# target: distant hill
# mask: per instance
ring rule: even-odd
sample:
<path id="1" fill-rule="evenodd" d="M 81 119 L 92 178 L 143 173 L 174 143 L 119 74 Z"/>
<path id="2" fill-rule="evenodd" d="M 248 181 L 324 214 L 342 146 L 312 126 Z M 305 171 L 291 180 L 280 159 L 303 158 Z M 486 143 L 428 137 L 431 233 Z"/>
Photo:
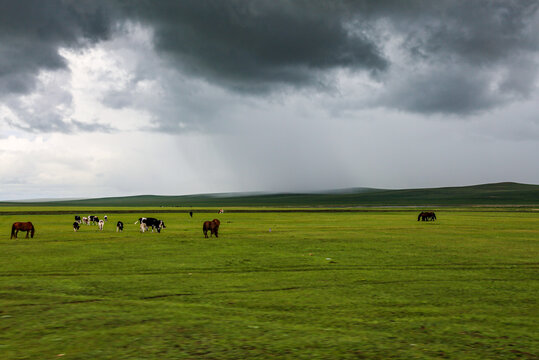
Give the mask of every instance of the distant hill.
<path id="1" fill-rule="evenodd" d="M 75 200 L 48 201 L 30 202 L 0 202 L 1 206 L 99 206 L 122 207 L 147 207 L 162 206 L 167 207 L 214 206 L 218 207 L 233 206 L 279 206 L 283 207 L 300 206 L 344 206 L 348 207 L 359 206 L 455 206 L 478 205 L 539 205 L 539 185 L 533 185 L 506 182 L 499 183 L 469 186 L 416 189 L 391 190 L 364 188 L 357 188 L 310 193 L 243 193 L 209 194 L 177 196 L 166 196 L 146 195 Z"/>

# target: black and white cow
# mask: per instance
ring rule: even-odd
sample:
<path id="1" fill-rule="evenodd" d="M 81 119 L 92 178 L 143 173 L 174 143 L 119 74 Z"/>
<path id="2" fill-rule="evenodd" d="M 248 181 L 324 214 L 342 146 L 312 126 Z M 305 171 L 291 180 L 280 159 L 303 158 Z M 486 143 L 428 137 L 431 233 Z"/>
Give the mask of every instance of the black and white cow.
<path id="1" fill-rule="evenodd" d="M 79 223 L 80 225 L 81 223 L 81 217 L 77 215 L 75 215 L 75 221 Z"/>
<path id="2" fill-rule="evenodd" d="M 99 220 L 98 216 L 90 215 L 88 218 L 89 221 L 91 225 L 95 225 L 98 224 Z"/>
<path id="3" fill-rule="evenodd" d="M 139 218 L 135 224 L 139 222 L 142 224 L 145 224 L 146 228 L 152 227 L 152 233 L 154 229 L 155 228 L 160 234 L 161 229 L 166 227 L 163 221 L 155 218 Z"/>
<path id="4" fill-rule="evenodd" d="M 118 221 L 117 224 L 117 232 L 122 232 L 123 230 L 124 225 L 122 221 Z"/>
<path id="5" fill-rule="evenodd" d="M 74 232 L 77 232 L 79 230 L 80 226 L 79 222 L 75 221 L 73 224 L 73 228 Z"/>

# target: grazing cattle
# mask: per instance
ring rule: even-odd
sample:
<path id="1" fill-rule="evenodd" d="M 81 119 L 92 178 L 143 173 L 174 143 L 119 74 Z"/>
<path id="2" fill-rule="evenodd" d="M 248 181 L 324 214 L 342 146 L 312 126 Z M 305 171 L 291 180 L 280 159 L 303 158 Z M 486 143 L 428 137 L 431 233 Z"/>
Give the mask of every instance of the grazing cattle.
<path id="1" fill-rule="evenodd" d="M 104 217 L 104 221 L 107 222 L 108 221 L 108 217 L 106 214 Z"/>
<path id="2" fill-rule="evenodd" d="M 10 239 L 14 238 L 13 237 L 17 238 L 17 235 L 19 231 L 26 231 L 26 238 L 28 238 L 30 233 L 32 239 L 34 237 L 35 229 L 35 228 L 31 222 L 14 222 L 12 226 L 11 235 Z"/>
<path id="3" fill-rule="evenodd" d="M 192 219 L 193 216 L 193 211 L 190 211 L 189 214 Z"/>
<path id="4" fill-rule="evenodd" d="M 155 228 L 160 234 L 161 229 L 166 228 L 166 227 L 163 221 L 155 218 L 149 218 L 151 217 L 147 218 L 140 218 L 134 223 L 136 224 L 139 222 L 146 225 L 146 229 L 147 231 L 150 226 L 152 229 L 152 233 L 154 229 Z M 144 232 L 142 226 L 141 227 L 141 231 Z"/>
<path id="5" fill-rule="evenodd" d="M 98 224 L 99 220 L 98 216 L 95 216 L 91 215 L 88 217 L 90 224 L 94 225 Z"/>
<path id="6" fill-rule="evenodd" d="M 117 232 L 122 232 L 123 230 L 124 225 L 122 221 L 118 221 L 117 224 Z"/>
<path id="7" fill-rule="evenodd" d="M 87 225 L 89 225 L 89 221 L 87 217 L 83 217 L 82 219 L 82 223 L 83 223 Z"/>
<path id="8" fill-rule="evenodd" d="M 418 216 L 417 222 L 418 221 L 432 221 L 436 220 L 436 216 L 434 212 L 421 212 Z"/>
<path id="9" fill-rule="evenodd" d="M 205 238 L 208 238 L 207 232 L 210 231 L 210 237 L 215 234 L 216 237 L 218 237 L 218 233 L 220 222 L 218 219 L 214 219 L 211 221 L 205 221 L 203 224 L 203 231 Z"/>
<path id="10" fill-rule="evenodd" d="M 104 225 L 104 220 L 99 220 L 98 224 L 99 228 L 99 230 L 101 230 L 102 232 Z"/>
<path id="11" fill-rule="evenodd" d="M 81 217 L 77 215 L 75 217 L 75 221 L 79 223 L 80 225 L 81 221 Z"/>
<path id="12" fill-rule="evenodd" d="M 75 221 L 73 224 L 73 228 L 74 232 L 77 232 L 79 230 L 80 226 L 79 222 Z"/>
<path id="13" fill-rule="evenodd" d="M 218 214 L 223 214 L 224 213 L 224 209 L 219 209 L 218 212 Z"/>
<path id="14" fill-rule="evenodd" d="M 140 232 L 144 232 L 143 233 L 148 230 L 148 225 L 147 227 L 146 223 L 142 222 L 140 222 Z"/>

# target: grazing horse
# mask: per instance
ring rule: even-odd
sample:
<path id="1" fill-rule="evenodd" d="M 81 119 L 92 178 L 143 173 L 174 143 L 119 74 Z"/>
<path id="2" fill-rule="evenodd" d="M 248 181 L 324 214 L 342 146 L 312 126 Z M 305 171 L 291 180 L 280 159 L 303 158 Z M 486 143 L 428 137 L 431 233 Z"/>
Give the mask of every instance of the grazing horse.
<path id="1" fill-rule="evenodd" d="M 418 220 L 416 221 L 427 221 L 431 220 L 432 221 L 436 220 L 436 216 L 434 212 L 421 212 L 418 216 Z"/>
<path id="2" fill-rule="evenodd" d="M 17 238 L 17 235 L 19 231 L 26 231 L 26 238 L 28 238 L 30 233 L 31 238 L 33 238 L 34 237 L 35 229 L 32 223 L 30 222 L 14 222 L 12 226 L 11 235 L 10 239 L 14 238 L 13 237 Z"/>
<path id="3" fill-rule="evenodd" d="M 221 222 L 217 219 L 213 219 L 212 221 L 205 221 L 203 224 L 203 231 L 205 238 L 208 238 L 207 232 L 210 231 L 210 238 L 214 233 L 217 238 L 218 236 L 218 231 L 220 223 Z"/>
<path id="4" fill-rule="evenodd" d="M 122 221 L 118 221 L 117 224 L 117 232 L 122 232 L 123 230 L 124 225 Z"/>
<path id="5" fill-rule="evenodd" d="M 74 232 L 77 232 L 79 230 L 80 226 L 79 222 L 77 221 L 76 220 L 73 224 L 73 228 Z"/>

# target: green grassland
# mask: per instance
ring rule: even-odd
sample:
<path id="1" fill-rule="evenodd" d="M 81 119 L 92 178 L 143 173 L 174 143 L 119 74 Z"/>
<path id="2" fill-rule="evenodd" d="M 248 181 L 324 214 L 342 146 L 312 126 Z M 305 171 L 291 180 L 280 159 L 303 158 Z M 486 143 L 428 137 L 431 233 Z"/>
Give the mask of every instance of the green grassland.
<path id="1" fill-rule="evenodd" d="M 226 212 L 222 214 L 196 213 L 192 219 L 180 208 L 177 213 L 156 213 L 168 226 L 160 233 L 140 233 L 134 222 L 140 215 L 153 215 L 148 210 L 130 213 L 112 212 L 103 232 L 84 224 L 78 233 L 72 232 L 73 215 L 60 213 L 36 214 L 36 208 L 17 208 L 17 215 L 2 208 L 0 212 L 0 280 L 0 359 L 414 359 L 537 359 L 539 355 L 539 309 L 537 299 L 539 287 L 539 211 L 437 210 L 437 222 L 417 222 L 417 211 L 295 212 Z M 31 220 L 36 227 L 35 239 L 8 239 L 11 222 Z M 204 239 L 201 228 L 203 220 L 221 219 L 220 238 Z M 127 224 L 124 233 L 115 233 L 117 219 Z"/>

